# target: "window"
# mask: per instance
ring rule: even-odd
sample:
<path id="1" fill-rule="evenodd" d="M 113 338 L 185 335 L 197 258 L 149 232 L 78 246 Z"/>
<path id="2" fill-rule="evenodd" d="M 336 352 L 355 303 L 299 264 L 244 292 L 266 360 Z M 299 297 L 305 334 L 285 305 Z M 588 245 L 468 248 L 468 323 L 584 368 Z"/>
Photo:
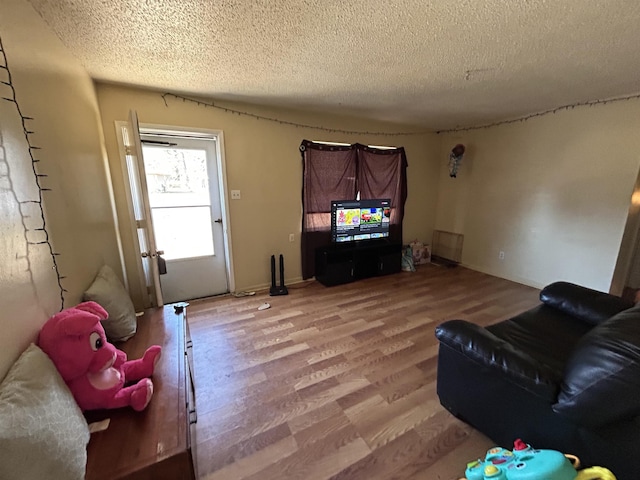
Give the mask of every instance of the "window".
<path id="1" fill-rule="evenodd" d="M 331 200 L 355 199 L 359 191 L 361 199 L 390 198 L 392 207 L 390 223 L 390 240 L 398 243 L 402 243 L 402 223 L 407 192 L 406 172 L 407 164 L 404 148 L 372 147 L 359 144 L 350 145 L 314 142 L 304 139 L 300 146 L 303 163 L 303 184 L 302 257 L 302 274 L 305 279 L 315 275 L 315 249 L 331 243 L 330 222 Z"/>

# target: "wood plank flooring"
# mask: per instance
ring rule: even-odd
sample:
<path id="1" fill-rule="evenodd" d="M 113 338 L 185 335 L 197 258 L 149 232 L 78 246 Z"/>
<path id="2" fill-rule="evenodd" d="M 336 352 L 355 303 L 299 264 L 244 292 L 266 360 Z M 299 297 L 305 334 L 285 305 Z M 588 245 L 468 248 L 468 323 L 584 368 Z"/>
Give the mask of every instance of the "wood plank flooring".
<path id="1" fill-rule="evenodd" d="M 230 296 L 192 302 L 188 314 L 194 348 L 197 411 L 197 455 L 200 478 L 208 480 L 269 479 L 457 479 L 463 476 L 466 462 L 484 455 L 493 442 L 444 411 L 437 400 L 436 385 L 437 341 L 434 336 L 434 326 L 447 319 L 464 318 L 486 326 L 538 304 L 538 290 L 460 267 L 452 268 L 424 265 L 413 273 L 407 272 L 326 288 L 315 281 L 289 286 L 289 295 L 270 297 L 266 291 L 240 298 Z M 272 305 L 268 310 L 256 310 L 265 301 Z"/>

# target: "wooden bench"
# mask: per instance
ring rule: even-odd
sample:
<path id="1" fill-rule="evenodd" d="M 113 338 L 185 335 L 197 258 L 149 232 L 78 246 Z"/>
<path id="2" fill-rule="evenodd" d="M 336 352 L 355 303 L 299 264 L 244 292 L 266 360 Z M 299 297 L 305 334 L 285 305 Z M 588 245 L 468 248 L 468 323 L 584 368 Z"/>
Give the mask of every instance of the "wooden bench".
<path id="1" fill-rule="evenodd" d="M 195 430 L 196 414 L 193 375 L 192 347 L 187 320 L 186 304 L 176 304 L 149 310 L 138 319 L 137 333 L 126 342 L 115 345 L 132 359 L 140 358 L 148 346 L 156 344 L 163 346 L 162 355 L 153 374 L 154 393 L 150 403 L 144 411 L 137 412 L 130 408 L 89 412 L 85 415 L 90 423 L 110 417 L 110 425 L 106 430 L 92 434 L 89 443 L 86 476 L 86 480 L 115 479 L 192 480 L 197 478 L 195 450 Z"/>

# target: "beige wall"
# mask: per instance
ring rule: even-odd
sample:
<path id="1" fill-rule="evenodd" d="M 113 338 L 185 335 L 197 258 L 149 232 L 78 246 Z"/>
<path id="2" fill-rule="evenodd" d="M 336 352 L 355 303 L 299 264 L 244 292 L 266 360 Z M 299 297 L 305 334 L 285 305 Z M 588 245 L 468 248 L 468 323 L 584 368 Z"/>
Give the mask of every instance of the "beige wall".
<path id="1" fill-rule="evenodd" d="M 0 32 L 22 113 L 33 118 L 27 126 L 36 132 L 31 136 L 33 145 L 43 148 L 37 152 L 39 173 L 49 175 L 41 181 L 52 192 L 44 192 L 46 221 L 61 273 L 68 277 L 63 280 L 65 307 L 76 305 L 103 261 L 118 270 L 120 265 L 113 211 L 111 207 L 102 136 L 94 87 L 86 72 L 67 51 L 25 0 L 0 0 Z M 0 100 L 0 332 L 0 379 L 29 342 L 34 341 L 43 322 L 61 308 L 61 294 L 53 268 L 53 261 L 46 245 L 27 245 L 27 241 L 40 241 L 44 239 L 43 233 L 31 229 L 41 227 L 37 205 L 18 203 L 39 198 L 20 118 L 13 103 Z M 10 96 L 9 88 L 0 84 L 0 96 Z"/>
<path id="2" fill-rule="evenodd" d="M 347 134 L 321 131 L 252 118 L 169 98 L 166 105 L 159 92 L 98 83 L 97 90 L 119 215 L 123 220 L 126 214 L 126 201 L 114 125 L 115 120 L 126 120 L 129 109 L 136 109 L 141 123 L 222 130 L 224 135 L 227 179 L 228 189 L 240 189 L 243 198 L 229 202 L 233 265 L 237 291 L 256 289 L 267 286 L 270 281 L 270 255 L 283 253 L 285 260 L 285 279 L 289 283 L 301 280 L 300 244 L 302 163 L 298 148 L 302 139 L 383 145 L 405 146 L 408 159 L 408 198 L 404 228 L 405 242 L 415 238 L 430 240 L 433 226 L 439 165 L 437 155 L 439 140 L 434 133 L 403 137 Z M 222 103 L 226 106 L 283 120 L 338 129 L 361 131 L 395 131 L 392 126 L 352 119 L 264 108 L 258 106 Z M 130 287 L 136 303 L 140 303 L 132 251 L 132 234 L 123 221 L 122 235 Z M 295 233 L 295 243 L 288 242 L 289 233 Z"/>
<path id="3" fill-rule="evenodd" d="M 537 287 L 559 280 L 572 281 L 607 292 L 610 286 L 640 161 L 640 101 L 632 100 L 562 111 L 522 122 L 472 131 L 443 134 L 440 157 L 445 158 L 456 143 L 465 143 L 467 150 L 457 179 L 449 178 L 444 162 L 440 174 L 436 228 L 465 234 L 462 264 L 475 269 Z M 505 251 L 505 260 L 498 260 L 499 251 Z"/>
<path id="4" fill-rule="evenodd" d="M 74 305 L 103 262 L 120 271 L 121 260 L 110 183 L 121 220 L 122 242 L 133 299 L 139 303 L 132 248 L 114 121 L 126 119 L 129 108 L 137 110 L 142 123 L 213 129 L 224 131 L 228 189 L 242 190 L 242 200 L 229 202 L 236 290 L 256 289 L 269 285 L 269 256 L 280 253 L 285 255 L 287 284 L 300 280 L 301 161 L 298 147 L 302 139 L 405 146 L 408 159 L 408 197 L 404 227 L 405 243 L 417 238 L 429 243 L 433 227 L 465 234 L 463 265 L 537 287 L 562 278 L 606 291 L 609 287 L 640 162 L 640 101 L 630 101 L 564 111 L 524 122 L 467 132 L 394 137 L 327 132 L 261 120 L 169 99 L 167 107 L 158 92 L 101 84 L 94 86 L 85 71 L 50 31 L 26 0 L 0 0 L 0 31 L 23 113 L 32 117 L 33 142 L 41 147 L 39 171 L 48 175 L 42 182 L 54 190 L 44 194 L 47 222 L 64 281 L 66 306 Z M 37 333 L 43 321 L 60 308 L 60 294 L 47 247 L 26 245 L 38 232 L 27 231 L 39 214 L 21 202 L 37 196 L 21 125 L 11 103 L 0 103 L 0 324 L 0 376 Z M 230 103 L 224 105 L 279 119 L 346 130 L 371 131 L 409 130 L 345 117 L 320 115 Z M 448 151 L 459 141 L 468 146 L 458 179 L 450 179 L 447 172 Z M 505 260 L 498 261 L 498 251 L 505 251 Z M 294 233 L 296 242 L 288 242 L 288 233 Z"/>

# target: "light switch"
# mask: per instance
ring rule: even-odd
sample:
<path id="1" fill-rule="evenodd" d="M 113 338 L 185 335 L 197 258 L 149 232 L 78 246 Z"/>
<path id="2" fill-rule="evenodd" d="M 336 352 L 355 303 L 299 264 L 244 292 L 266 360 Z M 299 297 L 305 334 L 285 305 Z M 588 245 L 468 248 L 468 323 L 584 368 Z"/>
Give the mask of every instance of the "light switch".
<path id="1" fill-rule="evenodd" d="M 240 190 L 231 190 L 231 199 L 238 200 L 236 199 L 241 199 L 241 194 Z"/>

